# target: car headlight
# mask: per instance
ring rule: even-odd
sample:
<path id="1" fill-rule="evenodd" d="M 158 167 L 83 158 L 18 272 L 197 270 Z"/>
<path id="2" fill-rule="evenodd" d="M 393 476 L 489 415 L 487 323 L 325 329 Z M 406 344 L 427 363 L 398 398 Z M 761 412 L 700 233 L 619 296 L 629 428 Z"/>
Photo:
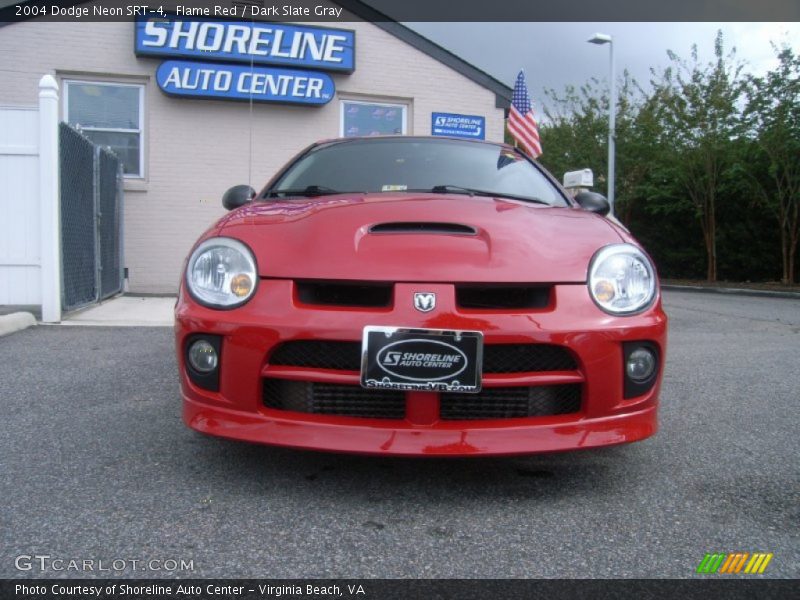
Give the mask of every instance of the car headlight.
<path id="1" fill-rule="evenodd" d="M 255 260 L 251 251 L 246 245 L 232 238 L 216 237 L 204 241 L 194 250 L 187 264 L 186 281 L 190 293 L 199 303 L 216 308 L 233 308 L 241 305 L 248 301 L 255 291 L 258 279 Z"/>
<path id="2" fill-rule="evenodd" d="M 653 265 L 643 252 L 632 244 L 613 244 L 602 248 L 594 256 L 590 264 L 588 283 L 590 295 L 599 307 L 610 314 L 619 315 L 633 314 L 648 306 L 656 295 L 656 275 Z"/>

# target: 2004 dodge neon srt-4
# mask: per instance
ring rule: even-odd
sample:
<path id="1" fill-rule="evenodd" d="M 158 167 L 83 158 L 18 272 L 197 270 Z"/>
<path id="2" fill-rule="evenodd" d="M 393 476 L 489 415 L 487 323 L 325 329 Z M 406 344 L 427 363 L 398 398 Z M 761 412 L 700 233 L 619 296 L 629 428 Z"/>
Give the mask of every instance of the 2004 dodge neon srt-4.
<path id="1" fill-rule="evenodd" d="M 502 455 L 568 450 L 637 441 L 656 433 L 658 396 L 665 354 L 667 317 L 662 310 L 656 273 L 651 260 L 626 230 L 606 217 L 609 203 L 599 194 L 584 192 L 573 200 L 539 164 L 508 145 L 452 139 L 399 137 L 339 139 L 312 145 L 288 163 L 258 194 L 248 186 L 234 186 L 222 200 L 231 211 L 201 236 L 188 258 L 176 308 L 176 343 L 186 424 L 197 431 L 233 439 L 307 449 L 394 455 Z"/>

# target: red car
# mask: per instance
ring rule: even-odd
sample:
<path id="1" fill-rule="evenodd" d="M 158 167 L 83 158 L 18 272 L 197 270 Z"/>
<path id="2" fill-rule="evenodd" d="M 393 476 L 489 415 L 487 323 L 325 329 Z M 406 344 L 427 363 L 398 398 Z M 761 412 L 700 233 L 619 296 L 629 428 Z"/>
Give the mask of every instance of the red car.
<path id="1" fill-rule="evenodd" d="M 659 390 L 665 355 L 667 318 L 662 309 L 656 272 L 648 256 L 626 230 L 606 218 L 608 203 L 600 194 L 582 193 L 573 200 L 543 168 L 515 148 L 501 144 L 451 139 L 397 136 L 326 141 L 311 146 L 290 161 L 258 195 L 248 186 L 231 187 L 222 201 L 231 210 L 201 237 L 188 258 L 176 308 L 176 344 L 186 425 L 200 432 L 238 440 L 316 450 L 393 455 L 508 455 L 588 448 L 637 441 L 656 433 Z"/>

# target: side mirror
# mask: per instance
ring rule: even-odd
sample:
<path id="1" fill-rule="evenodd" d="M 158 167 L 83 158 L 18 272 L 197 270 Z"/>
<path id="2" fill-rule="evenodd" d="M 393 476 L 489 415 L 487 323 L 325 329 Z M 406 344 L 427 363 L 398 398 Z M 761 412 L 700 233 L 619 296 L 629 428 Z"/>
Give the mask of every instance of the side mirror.
<path id="1" fill-rule="evenodd" d="M 598 193 L 585 191 L 577 194 L 574 198 L 581 208 L 587 211 L 599 214 L 605 216 L 610 212 L 610 205 L 606 197 Z"/>
<path id="2" fill-rule="evenodd" d="M 236 185 L 227 190 L 222 197 L 222 205 L 228 210 L 233 210 L 242 206 L 252 201 L 256 193 L 254 189 L 248 185 Z"/>

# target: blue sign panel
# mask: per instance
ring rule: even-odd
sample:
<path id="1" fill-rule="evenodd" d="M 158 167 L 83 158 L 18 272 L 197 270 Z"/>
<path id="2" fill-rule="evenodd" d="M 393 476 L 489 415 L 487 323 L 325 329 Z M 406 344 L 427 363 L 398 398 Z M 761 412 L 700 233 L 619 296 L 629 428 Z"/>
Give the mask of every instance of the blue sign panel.
<path id="1" fill-rule="evenodd" d="M 485 138 L 485 117 L 479 116 L 454 114 L 448 113 L 432 113 L 431 128 L 432 135 L 439 136 L 459 137 L 484 140 Z"/>
<path id="2" fill-rule="evenodd" d="M 164 18 L 156 16 L 147 16 L 136 20 L 135 53 L 141 56 L 158 56 L 174 58 L 186 58 L 313 68 L 331 71 L 353 71 L 355 66 L 355 31 L 278 23 L 201 20 L 183 20 L 176 17 Z"/>
<path id="3" fill-rule="evenodd" d="M 248 100 L 252 97 L 253 101 L 262 102 L 292 103 L 310 105 L 322 105 L 327 103 L 333 98 L 335 91 L 334 82 L 328 74 L 313 71 L 263 67 L 256 67 L 187 61 L 166 61 L 157 68 L 156 77 L 159 87 L 167 94 L 179 96 L 202 98 Z"/>

